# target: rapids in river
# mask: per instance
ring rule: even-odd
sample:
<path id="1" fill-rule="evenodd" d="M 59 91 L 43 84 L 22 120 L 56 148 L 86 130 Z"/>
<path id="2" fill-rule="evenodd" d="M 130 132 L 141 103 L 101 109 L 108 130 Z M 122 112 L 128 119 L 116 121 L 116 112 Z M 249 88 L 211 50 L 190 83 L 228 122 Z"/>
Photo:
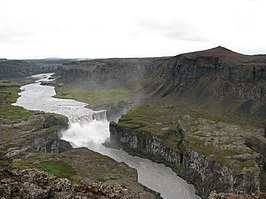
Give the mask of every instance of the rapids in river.
<path id="1" fill-rule="evenodd" d="M 62 139 L 70 142 L 73 147 L 86 147 L 96 152 L 110 157 L 119 162 L 124 162 L 131 167 L 136 169 L 138 173 L 138 181 L 145 186 L 160 193 L 164 199 L 200 199 L 200 197 L 196 195 L 194 187 L 175 174 L 170 168 L 143 158 L 129 155 L 125 151 L 116 149 L 108 148 L 102 145 L 106 139 L 108 139 L 110 135 L 109 130 L 109 123 L 106 118 L 106 110 L 96 111 L 86 108 L 87 104 L 85 103 L 69 99 L 62 99 L 54 98 L 56 93 L 54 86 L 41 85 L 41 81 L 54 81 L 50 78 L 54 73 L 48 73 L 46 74 L 38 74 L 31 77 L 36 78 L 35 83 L 29 84 L 21 87 L 20 96 L 14 106 L 21 106 L 28 110 L 43 111 L 49 113 L 55 113 L 63 115 L 69 118 L 69 127 L 66 131 L 62 132 Z"/>

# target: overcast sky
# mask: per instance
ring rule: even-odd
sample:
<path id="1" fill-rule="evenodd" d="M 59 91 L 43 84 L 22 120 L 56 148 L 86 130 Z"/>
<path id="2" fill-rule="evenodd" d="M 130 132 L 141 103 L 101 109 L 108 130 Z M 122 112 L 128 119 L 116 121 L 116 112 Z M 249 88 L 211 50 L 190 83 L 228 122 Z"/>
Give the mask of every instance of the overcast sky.
<path id="1" fill-rule="evenodd" d="M 175 55 L 186 52 L 211 48 L 220 45 L 245 54 L 266 54 L 266 0 L 140 0 L 0 0 L 0 57 L 13 58 L 74 57 L 84 58 L 129 57 L 162 56 Z"/>

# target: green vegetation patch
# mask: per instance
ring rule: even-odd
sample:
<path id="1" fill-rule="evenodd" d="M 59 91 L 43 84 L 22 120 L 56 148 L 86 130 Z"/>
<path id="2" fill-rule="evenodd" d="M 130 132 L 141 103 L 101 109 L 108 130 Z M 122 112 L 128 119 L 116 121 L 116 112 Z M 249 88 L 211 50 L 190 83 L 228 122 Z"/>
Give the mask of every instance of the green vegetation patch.
<path id="1" fill-rule="evenodd" d="M 179 164 L 175 166 L 174 170 L 177 174 L 182 175 L 183 174 L 185 170 L 185 166 L 183 164 Z"/>
<path id="2" fill-rule="evenodd" d="M 234 170 L 238 173 L 240 173 L 245 167 L 245 169 L 254 168 L 255 166 L 255 162 L 252 160 L 247 160 L 243 162 L 239 162 L 235 168 Z"/>
<path id="3" fill-rule="evenodd" d="M 133 96 L 133 91 L 127 88 L 99 88 L 95 89 L 78 87 L 67 84 L 63 84 L 61 85 L 56 87 L 56 95 L 55 97 L 61 98 L 74 99 L 87 103 L 92 107 L 96 107 L 100 106 L 104 104 L 108 104 L 120 101 L 126 101 L 130 100 Z"/>
<path id="4" fill-rule="evenodd" d="M 27 111 L 21 107 L 13 106 L 11 104 L 16 102 L 17 98 L 19 97 L 18 92 L 20 91 L 19 88 L 21 86 L 19 83 L 15 82 L 5 81 L 1 81 L 0 84 L 0 118 L 2 118 L 10 120 L 15 120 L 24 118 L 29 116 L 32 114 L 28 111 Z"/>
<path id="5" fill-rule="evenodd" d="M 18 160 L 14 160 L 11 165 L 11 168 L 14 169 L 27 169 L 35 167 L 31 164 L 21 159 L 16 159 Z"/>
<path id="6" fill-rule="evenodd" d="M 194 137 L 189 137 L 189 142 L 191 145 L 193 150 L 196 151 L 201 154 L 205 156 L 205 157 L 209 156 L 214 153 L 215 149 L 213 145 L 208 144 L 208 146 L 205 142 L 205 141 L 198 139 Z"/>
<path id="7" fill-rule="evenodd" d="M 39 168 L 42 170 L 52 174 L 58 177 L 65 178 L 70 178 L 76 174 L 76 172 L 73 167 L 69 165 L 62 161 L 44 161 L 46 162 L 42 162 L 38 165 L 38 169 Z"/>
<path id="8" fill-rule="evenodd" d="M 18 107 L 10 105 L 4 105 L 0 107 L 0 119 L 1 117 L 6 119 L 13 120 L 22 119 L 27 117 L 31 115 L 32 114 L 21 107 Z"/>
<path id="9" fill-rule="evenodd" d="M 179 151 L 179 147 L 182 141 L 182 136 L 179 134 L 177 126 L 178 126 L 178 116 L 177 112 L 173 107 L 169 106 L 169 107 L 165 106 L 153 105 L 145 104 L 147 105 L 141 105 L 136 107 L 132 110 L 126 114 L 122 116 L 117 125 L 123 128 L 128 128 L 132 129 L 131 134 L 141 134 L 141 138 L 145 135 L 155 135 L 163 137 L 164 142 L 163 143 L 164 146 L 177 152 Z"/>
<path id="10" fill-rule="evenodd" d="M 175 109 L 173 108 L 161 106 L 151 105 L 141 105 L 136 107 L 132 110 L 126 114 L 122 116 L 118 123 L 119 126 L 129 127 L 134 129 L 135 127 L 135 133 L 140 132 L 149 132 L 154 134 L 164 136 L 167 131 L 172 130 L 176 130 L 176 129 L 178 122 L 177 113 Z"/>
<path id="11" fill-rule="evenodd" d="M 0 96 L 1 104 L 8 104 L 15 103 L 17 98 L 18 98 L 19 86 L 2 86 L 4 85 L 0 86 Z"/>
<path id="12" fill-rule="evenodd" d="M 181 136 L 180 136 L 174 134 L 170 134 L 167 138 L 165 142 L 166 147 L 172 149 L 177 152 L 179 151 L 178 148 L 179 144 L 180 146 L 181 140 L 182 142 Z"/>
<path id="13" fill-rule="evenodd" d="M 207 145 L 206 141 L 200 139 L 192 136 L 190 136 L 189 138 L 188 136 L 189 144 L 191 145 L 193 150 L 206 157 L 210 157 L 211 159 L 212 160 L 220 163 L 228 167 L 237 173 L 241 173 L 245 167 L 245 169 L 255 168 L 255 164 L 254 160 L 249 160 L 241 161 L 234 157 L 244 155 L 248 152 L 242 149 L 221 149 L 219 146 L 225 143 L 220 143 L 217 145 L 212 144 L 208 143 Z"/>
<path id="14" fill-rule="evenodd" d="M 11 87 L 16 86 L 17 87 L 21 85 L 17 82 L 15 82 L 7 80 L 0 80 L 0 87 Z"/>

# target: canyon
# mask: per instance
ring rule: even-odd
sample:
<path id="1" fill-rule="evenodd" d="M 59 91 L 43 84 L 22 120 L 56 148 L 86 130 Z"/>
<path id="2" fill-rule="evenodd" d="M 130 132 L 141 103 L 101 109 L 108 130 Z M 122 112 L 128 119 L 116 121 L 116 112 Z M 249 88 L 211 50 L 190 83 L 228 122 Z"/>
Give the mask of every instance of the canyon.
<path id="1" fill-rule="evenodd" d="M 102 59 L 83 60 L 31 61 L 18 61 L 0 60 L 0 67 L 1 78 L 13 77 L 22 78 L 29 74 L 44 72 L 55 72 L 56 81 L 49 83 L 55 86 L 58 98 L 71 98 L 88 103 L 90 108 L 97 110 L 105 109 L 110 123 L 110 140 L 106 141 L 105 145 L 110 147 L 121 148 L 131 154 L 147 158 L 171 167 L 177 174 L 195 186 L 198 194 L 205 199 L 212 191 L 250 194 L 266 190 L 266 156 L 265 152 L 266 140 L 265 130 L 266 126 L 266 55 L 243 55 L 219 46 L 208 50 L 183 54 L 171 57 L 152 58 Z M 37 144 L 31 146 L 43 151 L 51 150 Z M 49 144 L 55 150 L 60 151 L 57 146 L 61 141 Z M 67 143 L 63 143 L 64 148 L 68 148 Z M 51 140 L 58 140 L 52 136 Z M 42 140 L 37 143 L 46 143 Z"/>

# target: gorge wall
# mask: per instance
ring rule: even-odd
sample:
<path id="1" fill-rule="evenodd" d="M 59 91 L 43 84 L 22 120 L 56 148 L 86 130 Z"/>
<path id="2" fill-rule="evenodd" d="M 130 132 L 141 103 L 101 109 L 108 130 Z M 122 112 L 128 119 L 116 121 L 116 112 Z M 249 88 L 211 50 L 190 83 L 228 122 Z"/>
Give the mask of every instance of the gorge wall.
<path id="1" fill-rule="evenodd" d="M 207 155 L 202 153 L 195 146 L 187 132 L 181 128 L 174 130 L 167 130 L 167 133 L 160 135 L 155 135 L 154 133 L 145 131 L 137 131 L 136 128 L 125 126 L 115 123 L 110 123 L 110 137 L 111 143 L 117 147 L 122 148 L 131 154 L 148 158 L 154 161 L 170 166 L 177 174 L 196 187 L 197 194 L 205 198 L 214 190 L 218 192 L 253 193 L 260 191 L 264 181 L 260 179 L 261 169 L 257 167 L 251 168 L 247 165 L 244 166 L 240 164 L 235 162 L 235 167 L 227 166 L 221 159 L 226 158 L 233 163 L 234 160 L 229 157 L 219 157 L 221 160 L 215 160 L 212 154 Z M 176 148 L 171 148 L 166 144 L 171 136 L 170 134 L 179 136 L 179 140 L 176 144 Z M 256 154 L 256 158 L 261 162 L 264 159 L 258 154 Z M 246 162 L 244 154 L 242 162 Z M 208 145 L 202 147 L 208 148 Z"/>
<path id="2" fill-rule="evenodd" d="M 255 143 L 246 142 L 255 138 L 261 140 L 260 146 L 266 143 L 263 133 L 265 127 L 266 109 L 266 55 L 255 55 L 251 56 L 239 54 L 222 47 L 218 47 L 209 50 L 183 54 L 174 57 L 152 58 L 90 60 L 79 62 L 68 63 L 56 73 L 60 77 L 59 82 L 67 83 L 71 82 L 89 88 L 113 88 L 121 85 L 133 89 L 138 100 L 137 104 L 156 104 L 160 107 L 164 106 L 171 107 L 176 111 L 174 115 L 184 116 L 189 115 L 196 119 L 191 123 L 182 123 L 180 119 L 172 123 L 179 128 L 163 128 L 161 118 L 171 114 L 164 111 L 161 115 L 148 116 L 143 114 L 143 110 L 139 110 L 135 115 L 130 113 L 116 123 L 110 123 L 111 142 L 134 154 L 140 155 L 168 165 L 187 180 L 195 185 L 199 194 L 205 197 L 213 190 L 224 192 L 252 193 L 261 190 L 265 190 L 264 180 L 266 163 L 264 154 Z M 162 135 L 156 135 L 158 129 L 164 129 Z M 207 118 L 208 122 L 197 121 L 202 118 Z M 248 130 L 242 129 L 241 125 L 247 126 Z M 152 123 L 156 128 L 149 129 Z M 154 116 L 160 118 L 153 120 Z M 148 111 L 153 112 L 151 107 Z"/>
<path id="3" fill-rule="evenodd" d="M 265 120 L 261 119 L 266 117 L 266 73 L 265 71 L 266 55 L 245 55 L 239 54 L 222 47 L 219 47 L 208 50 L 178 55 L 173 57 L 151 58 L 111 59 L 100 59 L 94 60 L 76 61 L 65 63 L 55 72 L 59 77 L 58 82 L 68 83 L 77 87 L 92 88 L 107 88 L 124 87 L 132 89 L 134 93 L 133 102 L 138 103 L 146 102 L 171 104 L 178 107 L 184 111 L 194 112 L 203 114 L 207 117 L 222 117 L 221 119 L 244 121 L 265 127 Z M 197 110 L 203 106 L 202 110 Z"/>
<path id="4" fill-rule="evenodd" d="M 202 84 L 210 82 L 208 83 L 216 83 L 215 88 L 211 94 L 245 100 L 251 99 L 255 101 L 265 102 L 265 87 L 266 73 L 265 68 L 266 56 L 262 55 L 257 55 L 251 56 L 239 54 L 222 47 L 218 47 L 213 49 L 191 53 L 183 54 L 174 57 L 152 58 L 113 59 L 91 60 L 65 63 L 63 68 L 60 68 L 57 74 L 62 78 L 62 81 L 70 81 L 77 78 L 81 79 L 82 81 L 86 80 L 88 84 L 95 84 L 113 86 L 119 84 L 134 85 L 138 83 L 149 91 L 150 89 L 153 93 L 158 88 L 158 93 L 163 97 L 173 92 L 182 93 L 181 91 L 190 86 L 195 86 L 195 84 Z"/>
<path id="5" fill-rule="evenodd" d="M 15 60 L 1 59 L 0 62 L 0 78 L 12 78 L 27 77 L 34 74 L 41 73 L 54 72 L 62 67 L 62 64 L 65 63 L 72 61 L 71 59 L 54 59 L 56 60 L 51 59 L 31 60 Z"/>

